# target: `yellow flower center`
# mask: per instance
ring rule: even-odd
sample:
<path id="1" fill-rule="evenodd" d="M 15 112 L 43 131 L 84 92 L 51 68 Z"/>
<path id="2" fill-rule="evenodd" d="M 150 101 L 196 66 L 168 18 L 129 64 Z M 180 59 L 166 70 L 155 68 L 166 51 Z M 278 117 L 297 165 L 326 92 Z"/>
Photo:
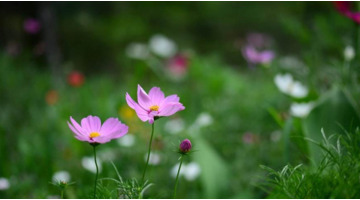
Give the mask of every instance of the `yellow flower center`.
<path id="1" fill-rule="evenodd" d="M 158 111 L 159 110 L 159 106 L 155 105 L 151 105 L 153 106 L 150 106 L 150 110 L 153 111 Z"/>
<path id="2" fill-rule="evenodd" d="M 96 132 L 92 132 L 91 134 L 90 132 L 90 138 L 94 138 L 100 136 L 100 133 Z"/>

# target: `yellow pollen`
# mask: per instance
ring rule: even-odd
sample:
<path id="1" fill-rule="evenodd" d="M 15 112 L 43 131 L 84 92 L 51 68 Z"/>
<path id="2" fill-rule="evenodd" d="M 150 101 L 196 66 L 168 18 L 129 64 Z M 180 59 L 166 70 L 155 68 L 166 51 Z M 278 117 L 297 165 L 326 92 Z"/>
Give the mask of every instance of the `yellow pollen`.
<path id="1" fill-rule="evenodd" d="M 150 106 L 150 110 L 153 111 L 158 111 L 159 110 L 159 106 L 155 105 L 151 105 L 153 106 Z"/>
<path id="2" fill-rule="evenodd" d="M 101 135 L 97 132 L 93 132 L 91 133 L 90 134 L 90 138 L 94 138 L 99 136 Z"/>

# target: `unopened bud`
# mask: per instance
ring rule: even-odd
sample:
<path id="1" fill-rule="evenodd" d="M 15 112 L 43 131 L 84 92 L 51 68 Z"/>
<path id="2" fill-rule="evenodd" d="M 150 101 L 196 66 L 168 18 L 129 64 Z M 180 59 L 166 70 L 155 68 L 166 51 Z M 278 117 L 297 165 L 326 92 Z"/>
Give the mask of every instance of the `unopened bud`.
<path id="1" fill-rule="evenodd" d="M 182 153 L 186 153 L 190 151 L 192 147 L 192 145 L 189 139 L 186 139 L 182 141 L 180 145 L 180 152 Z"/>

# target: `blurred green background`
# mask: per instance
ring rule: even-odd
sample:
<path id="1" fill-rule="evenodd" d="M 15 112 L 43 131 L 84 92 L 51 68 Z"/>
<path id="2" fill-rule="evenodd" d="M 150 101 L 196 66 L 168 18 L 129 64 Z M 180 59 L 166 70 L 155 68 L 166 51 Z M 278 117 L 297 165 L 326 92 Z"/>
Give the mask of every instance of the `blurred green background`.
<path id="1" fill-rule="evenodd" d="M 341 128 L 351 129 L 359 125 L 358 61 L 345 62 L 343 52 L 346 45 L 353 45 L 356 26 L 353 22 L 338 13 L 331 2 L 115 2 L 0 2 L 0 176 L 9 180 L 10 188 L 0 190 L 0 198 L 50 198 L 60 194 L 58 189 L 49 183 L 56 171 L 67 171 L 71 176 L 71 182 L 75 182 L 66 192 L 67 198 L 90 198 L 95 174 L 83 167 L 83 157 L 92 157 L 92 146 L 75 139 L 66 123 L 71 115 L 78 121 L 89 115 L 98 115 L 103 121 L 109 117 L 117 117 L 129 126 L 130 139 L 119 139 L 100 146 L 98 150 L 102 164 L 101 178 L 109 177 L 116 178 L 116 173 L 110 161 L 114 163 L 124 179 L 140 178 L 144 165 L 151 126 L 139 120 L 133 111 L 126 105 L 125 96 L 126 91 L 135 98 L 138 83 L 147 91 L 154 86 L 160 87 L 166 95 L 177 94 L 186 109 L 173 116 L 156 121 L 154 151 L 159 158 L 150 168 L 148 179 L 154 184 L 145 194 L 145 198 L 171 198 L 175 180 L 170 171 L 178 163 L 177 146 L 182 139 L 190 138 L 196 150 L 184 163 L 195 163 L 198 167 L 189 178 L 182 175 L 178 190 L 178 198 L 266 198 L 269 194 L 257 186 L 264 181 L 266 172 L 258 166 L 265 165 L 278 169 L 288 163 L 310 165 L 316 160 L 317 150 L 303 140 L 304 136 L 317 139 L 321 136 L 320 127 L 333 134 Z M 260 33 L 269 37 L 269 49 L 275 53 L 275 58 L 269 63 L 250 66 L 242 53 L 242 49 L 247 43 L 246 38 L 252 33 Z M 309 94 L 303 98 L 295 98 L 280 92 L 274 82 L 274 77 L 278 74 L 288 73 L 309 88 Z M 159 55 L 150 48 L 155 35 L 176 46 L 173 55 Z M 289 109 L 292 102 L 311 102 L 315 102 L 314 108 L 308 116 L 303 118 L 292 116 Z M 131 48 L 140 43 L 142 48 Z"/>

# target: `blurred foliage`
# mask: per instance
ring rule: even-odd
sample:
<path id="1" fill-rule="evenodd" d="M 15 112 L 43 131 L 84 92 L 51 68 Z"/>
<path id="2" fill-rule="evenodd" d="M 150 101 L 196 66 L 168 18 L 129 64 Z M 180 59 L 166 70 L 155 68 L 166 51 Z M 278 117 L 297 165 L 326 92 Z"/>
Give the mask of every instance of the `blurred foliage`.
<path id="1" fill-rule="evenodd" d="M 356 131 L 351 133 L 347 132 L 340 135 L 336 134 L 327 137 L 322 129 L 323 142 L 319 142 L 313 141 L 318 147 L 322 149 L 323 154 L 319 166 L 313 169 L 298 165 L 294 167 L 287 165 L 280 171 L 276 171 L 270 168 L 263 166 L 261 167 L 269 172 L 269 179 L 267 183 L 262 185 L 270 185 L 273 190 L 271 193 L 270 198 L 298 198 L 302 199 L 309 198 L 319 199 L 342 198 L 350 199 L 359 197 L 359 177 L 355 175 L 359 173 L 360 167 L 359 163 L 360 141 L 360 133 L 358 128 Z M 331 140 L 335 141 L 335 145 L 331 144 Z"/>
<path id="2" fill-rule="evenodd" d="M 129 126 L 129 133 L 135 137 L 135 145 L 130 147 L 119 145 L 120 139 L 98 147 L 98 154 L 102 162 L 98 198 L 119 198 L 119 188 L 131 190 L 139 186 L 135 180 L 141 176 L 151 128 L 149 124 L 141 122 L 126 104 L 125 93 L 135 96 L 138 83 L 147 91 L 154 86 L 158 86 L 168 95 L 177 93 L 186 109 L 173 116 L 156 121 L 153 150 L 161 156 L 160 164 L 149 167 L 148 176 L 151 185 L 143 194 L 144 198 L 171 198 L 175 179 L 171 175 L 171 169 L 178 161 L 177 142 L 190 137 L 196 150 L 184 163 L 197 162 L 201 169 L 200 177 L 191 181 L 181 177 L 178 190 L 178 198 L 237 198 L 294 197 L 283 191 L 284 187 L 265 191 L 257 186 L 266 179 L 266 173 L 259 165 L 269 166 L 275 173 L 287 165 L 284 171 L 296 174 L 296 178 L 301 177 L 303 173 L 307 176 L 320 165 L 312 165 L 323 158 L 320 149 L 303 138 L 309 138 L 318 142 L 322 139 L 320 128 L 331 134 L 338 133 L 343 129 L 348 131 L 360 126 L 359 60 L 344 61 L 343 50 L 346 45 L 352 45 L 355 27 L 353 22 L 337 13 L 330 2 L 172 2 L 59 2 L 51 3 L 29 2 L 0 2 L 0 156 L 0 177 L 7 177 L 11 184 L 10 190 L 0 190 L 0 198 L 48 198 L 59 193 L 58 189 L 49 183 L 55 171 L 66 170 L 71 174 L 71 181 L 76 182 L 65 190 L 66 198 L 88 198 L 92 192 L 94 175 L 82 167 L 81 158 L 92 155 L 91 145 L 75 140 L 66 123 L 72 115 L 76 121 L 91 114 L 102 118 L 117 117 Z M 169 59 L 153 56 L 146 60 L 128 58 L 126 51 L 128 45 L 137 42 L 147 44 L 154 34 L 162 34 L 175 41 L 181 54 L 188 56 L 188 67 L 183 79 L 174 80 L 165 72 Z M 250 68 L 241 54 L 246 35 L 253 32 L 260 32 L 271 36 L 271 46 L 277 57 L 271 63 Z M 295 98 L 282 94 L 274 83 L 274 76 L 280 73 L 290 73 L 310 89 L 306 98 Z M 46 28 L 42 14 L 47 7 L 52 8 L 56 30 L 55 46 L 60 49 L 60 73 L 54 73 L 50 49 L 54 47 L 46 43 Z M 324 190 L 318 190 L 322 195 L 294 196 L 298 198 L 335 198 L 342 194 L 346 197 L 359 197 L 357 193 L 350 193 L 351 189 L 339 175 L 335 181 L 329 183 L 340 184 L 346 193 L 329 194 Z M 316 105 L 307 118 L 292 117 L 289 110 L 291 103 L 314 101 Z M 38 34 L 28 34 L 23 29 L 23 21 L 28 18 L 37 18 L 43 26 Z M 85 77 L 84 84 L 74 88 L 66 79 L 74 71 L 80 71 Z M 167 128 L 170 121 L 181 119 L 184 127 L 175 135 Z M 321 174 L 320 184 L 327 188 L 332 188 L 324 182 L 331 176 Z M 199 122 L 204 114 L 213 120 L 205 125 Z M 359 160 L 345 161 L 344 166 L 359 165 Z M 283 180 L 292 187 L 293 176 L 285 176 Z M 121 175 L 124 185 L 106 178 L 116 179 Z M 301 162 L 309 171 L 299 171 L 302 167 L 294 169 Z M 348 139 L 346 144 L 354 148 L 353 139 Z M 332 168 L 328 172 L 334 176 L 339 172 Z M 311 178 L 305 188 L 315 185 Z M 343 172 L 347 175 L 351 170 L 345 167 Z M 119 173 L 111 165 L 112 160 Z"/>

